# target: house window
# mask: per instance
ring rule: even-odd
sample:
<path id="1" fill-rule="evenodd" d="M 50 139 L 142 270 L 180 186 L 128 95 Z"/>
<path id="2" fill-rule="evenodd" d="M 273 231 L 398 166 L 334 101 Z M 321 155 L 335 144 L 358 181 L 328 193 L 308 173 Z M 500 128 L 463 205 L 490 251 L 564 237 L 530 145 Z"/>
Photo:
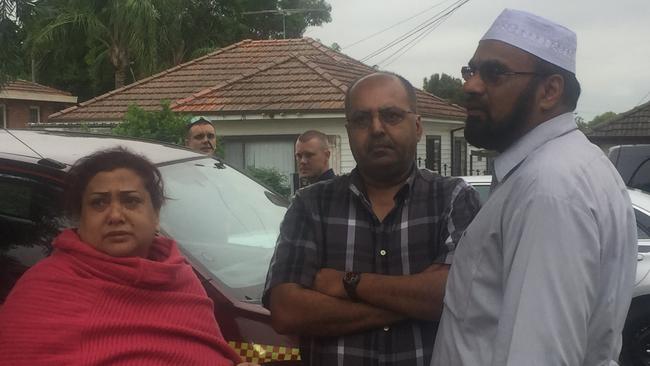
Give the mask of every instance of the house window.
<path id="1" fill-rule="evenodd" d="M 469 175 L 491 175 L 493 170 L 494 152 L 489 151 L 485 150 L 470 150 Z"/>
<path id="2" fill-rule="evenodd" d="M 6 108 L 4 104 L 0 104 L 0 127 L 5 128 L 7 128 Z"/>
<path id="3" fill-rule="evenodd" d="M 29 123 L 40 123 L 40 107 L 36 106 L 30 106 L 29 109 Z"/>
<path id="4" fill-rule="evenodd" d="M 454 137 L 453 141 L 452 156 L 452 176 L 460 176 L 467 175 L 467 143 L 464 137 Z"/>
<path id="5" fill-rule="evenodd" d="M 441 174 L 441 169 L 440 171 L 441 163 L 441 136 L 426 136 L 426 154 L 425 167 L 430 170 L 435 172 Z"/>
<path id="6" fill-rule="evenodd" d="M 226 162 L 235 167 L 242 169 L 249 167 L 264 168 L 275 168 L 289 179 L 291 174 L 295 172 L 294 151 L 294 138 L 253 137 L 249 138 L 224 137 L 223 141 L 224 145 L 224 153 Z"/>

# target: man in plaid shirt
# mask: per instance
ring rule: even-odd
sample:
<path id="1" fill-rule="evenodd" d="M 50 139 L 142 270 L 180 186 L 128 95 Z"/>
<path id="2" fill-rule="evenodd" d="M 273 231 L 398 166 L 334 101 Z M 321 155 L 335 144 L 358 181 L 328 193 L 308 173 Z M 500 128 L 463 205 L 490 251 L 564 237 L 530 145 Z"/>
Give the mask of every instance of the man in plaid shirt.
<path id="1" fill-rule="evenodd" d="M 415 91 L 408 81 L 397 75 L 386 73 L 375 73 L 359 79 L 349 89 L 345 100 L 348 138 L 357 167 L 349 174 L 302 189 L 296 195 L 282 223 L 276 249 L 269 268 L 263 302 L 271 312 L 273 326 L 279 333 L 300 335 L 301 358 L 306 365 L 429 365 L 443 299 L 448 270 L 456 244 L 479 208 L 478 194 L 461 179 L 445 177 L 415 167 L 416 146 L 422 134 L 421 117 L 417 114 Z"/>

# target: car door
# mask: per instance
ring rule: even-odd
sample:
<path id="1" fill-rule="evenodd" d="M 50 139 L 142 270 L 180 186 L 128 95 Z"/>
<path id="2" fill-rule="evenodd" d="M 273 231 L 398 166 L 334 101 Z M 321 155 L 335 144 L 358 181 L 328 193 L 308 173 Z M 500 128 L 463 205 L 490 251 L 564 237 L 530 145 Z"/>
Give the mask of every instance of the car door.
<path id="1" fill-rule="evenodd" d="M 50 253 L 52 240 L 60 230 L 64 224 L 62 212 L 62 175 L 50 172 L 34 164 L 26 164 L 0 159 L 0 304 L 4 302 L 6 297 L 20 276 L 30 267 Z"/>

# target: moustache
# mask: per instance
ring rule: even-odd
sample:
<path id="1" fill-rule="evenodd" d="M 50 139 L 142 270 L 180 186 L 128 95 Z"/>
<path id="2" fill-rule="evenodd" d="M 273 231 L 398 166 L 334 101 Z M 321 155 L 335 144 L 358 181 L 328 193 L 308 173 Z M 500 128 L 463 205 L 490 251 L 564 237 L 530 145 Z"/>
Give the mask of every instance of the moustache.
<path id="1" fill-rule="evenodd" d="M 466 109 L 485 110 L 486 108 L 485 103 L 481 102 L 480 98 L 478 96 L 469 94 L 471 95 L 465 95 L 460 104 L 460 105 Z"/>
<path id="2" fill-rule="evenodd" d="M 385 139 L 379 139 L 377 140 L 371 141 L 368 145 L 368 151 L 371 151 L 378 148 L 388 148 L 393 149 L 394 147 L 393 143 Z"/>

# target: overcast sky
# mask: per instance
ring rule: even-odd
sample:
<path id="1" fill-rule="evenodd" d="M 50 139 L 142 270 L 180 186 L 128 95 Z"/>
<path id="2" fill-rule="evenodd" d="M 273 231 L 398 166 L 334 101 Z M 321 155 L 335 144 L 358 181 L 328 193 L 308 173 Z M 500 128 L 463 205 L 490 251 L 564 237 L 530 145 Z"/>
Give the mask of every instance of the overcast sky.
<path id="1" fill-rule="evenodd" d="M 575 31 L 578 38 L 577 65 L 577 76 L 584 90 L 576 111 L 588 122 L 596 115 L 610 110 L 618 113 L 626 111 L 637 105 L 650 100 L 650 0 L 624 0 L 612 1 L 590 0 L 471 0 L 455 12 L 444 22 L 399 58 L 387 65 L 379 63 L 407 42 L 364 62 L 370 65 L 379 64 L 380 68 L 398 73 L 406 77 L 417 87 L 422 87 L 423 78 L 434 73 L 446 73 L 460 78 L 460 67 L 466 64 L 473 54 L 479 40 L 504 7 L 528 11 L 555 21 Z M 332 8 L 332 22 L 320 27 L 307 28 L 304 36 L 318 39 L 327 46 L 335 42 L 344 48 L 342 52 L 358 60 L 362 59 L 435 15 L 457 0 L 328 0 Z M 416 17 L 360 44 L 348 46 L 410 17 Z"/>

